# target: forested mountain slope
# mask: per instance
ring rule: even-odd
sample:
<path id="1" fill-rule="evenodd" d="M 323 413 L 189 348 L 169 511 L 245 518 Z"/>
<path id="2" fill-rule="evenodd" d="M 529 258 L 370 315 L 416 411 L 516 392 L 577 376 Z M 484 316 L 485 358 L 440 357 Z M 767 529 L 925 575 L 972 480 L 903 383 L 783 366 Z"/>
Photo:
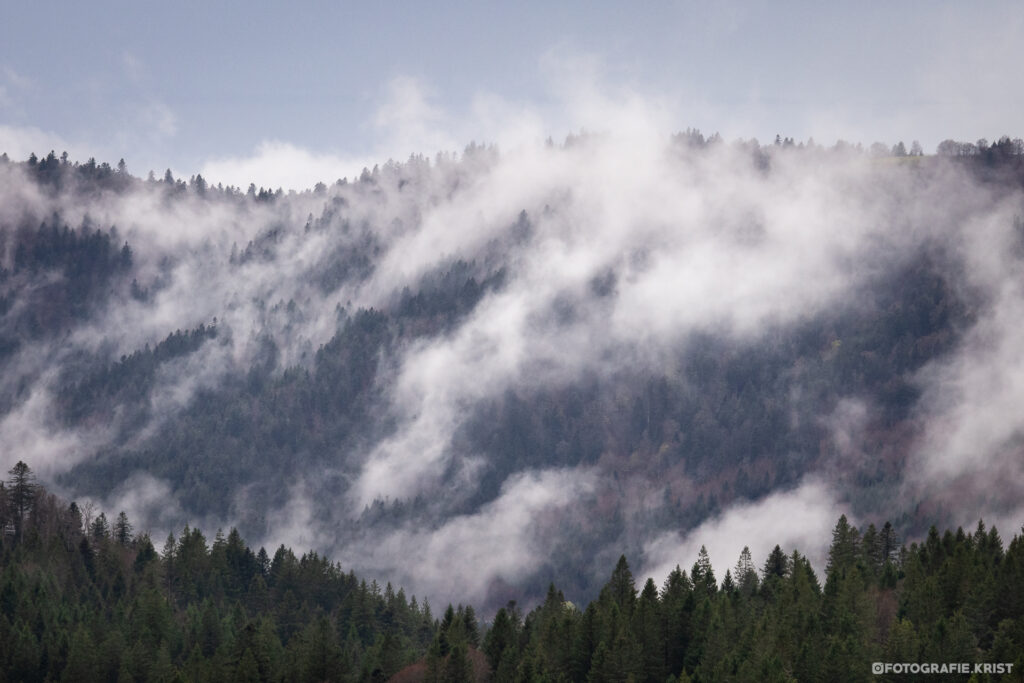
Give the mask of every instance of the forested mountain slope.
<path id="1" fill-rule="evenodd" d="M 365 575 L 492 611 L 512 597 L 540 599 L 552 580 L 578 602 L 596 596 L 607 569 L 624 552 L 659 580 L 706 535 L 716 562 L 729 562 L 741 546 L 764 538 L 804 548 L 821 569 L 825 537 L 840 508 L 860 519 L 889 518 L 909 536 L 981 516 L 1018 529 L 1024 485 L 1020 444 L 1024 357 L 1015 329 L 1024 309 L 1024 214 L 1021 145 L 1007 138 L 984 148 L 946 146 L 942 156 L 871 156 L 846 146 L 728 143 L 690 131 L 666 142 L 583 135 L 557 145 L 500 152 L 471 145 L 461 156 L 415 157 L 301 193 L 213 186 L 202 178 L 135 178 L 123 164 L 76 163 L 54 156 L 0 162 L 0 440 L 7 466 L 25 459 L 60 493 L 108 511 L 126 509 L 138 528 L 163 535 L 186 524 L 231 529 L 266 546 L 312 547 Z"/>

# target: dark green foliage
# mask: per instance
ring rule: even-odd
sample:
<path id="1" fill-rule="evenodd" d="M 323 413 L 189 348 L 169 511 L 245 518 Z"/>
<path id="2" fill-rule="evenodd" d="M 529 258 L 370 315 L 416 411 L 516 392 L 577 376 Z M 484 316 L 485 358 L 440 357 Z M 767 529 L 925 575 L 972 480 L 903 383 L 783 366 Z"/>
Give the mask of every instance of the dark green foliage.
<path id="1" fill-rule="evenodd" d="M 383 594 L 375 583 L 366 584 L 313 552 L 299 557 L 282 547 L 268 567 L 234 529 L 226 537 L 218 531 L 211 545 L 199 530 L 185 526 L 177 540 L 172 534 L 159 555 L 147 535 L 132 537 L 128 515 L 120 513 L 112 532 L 102 512 L 85 529 L 77 505 L 64 503 L 31 482 L 31 469 L 21 464 L 12 471 L 14 487 L 32 486 L 33 496 L 21 499 L 22 534 L 0 533 L 0 680 L 128 681 L 223 680 L 256 681 L 380 681 L 420 657 L 436 634 L 429 612 L 388 589 Z M 452 630 L 463 658 L 480 631 L 471 607 L 454 611 Z M 16 503 L 5 496 L 3 513 L 12 516 Z M 53 518 L 68 520 L 68 524 L 51 524 Z"/>
<path id="2" fill-rule="evenodd" d="M 34 473 L 23 461 L 19 461 L 8 473 L 10 477 L 7 484 L 3 502 L 6 509 L 1 514 L 4 521 L 10 519 L 14 528 L 14 536 L 16 541 L 21 538 L 24 525 L 33 509 L 37 494 L 37 487 Z"/>
<path id="3" fill-rule="evenodd" d="M 425 602 L 422 609 L 401 590 L 362 581 L 314 552 L 299 556 L 282 546 L 271 559 L 248 548 L 237 531 L 216 534 L 211 544 L 198 529 L 186 527 L 157 554 L 147 535 L 131 538 L 128 516 L 120 514 L 111 534 L 101 513 L 84 529 L 80 512 L 37 487 L 21 511 L 24 529 L 18 539 L 10 532 L 0 557 L 0 668 L 8 680 L 93 680 L 384 681 L 418 660 L 426 681 L 471 681 L 487 669 L 493 681 L 708 681 L 869 680 L 871 661 L 1019 662 L 1024 639 L 1024 603 L 1019 596 L 1024 572 L 1024 537 L 1015 536 L 1004 550 L 999 533 L 980 524 L 973 533 L 931 530 L 924 542 L 895 551 L 891 525 L 861 533 L 842 516 L 835 527 L 824 588 L 804 556 L 774 547 L 759 574 L 747 549 L 720 585 L 703 548 L 690 574 L 674 569 L 660 590 L 648 579 L 639 594 L 625 557 L 620 558 L 598 598 L 581 612 L 552 584 L 543 603 L 522 618 L 514 602 L 499 610 L 483 635 L 473 607 L 449 605 L 436 625 Z M 4 491 L 31 483 L 31 469 L 19 465 Z M 16 502 L 8 495 L 5 513 L 12 519 Z M 68 524 L 40 523 L 62 517 Z"/>
<path id="4" fill-rule="evenodd" d="M 514 604 L 507 609 L 503 606 L 498 611 L 484 641 L 483 650 L 492 669 L 497 670 L 504 654 L 508 651 L 512 651 L 516 648 L 518 637 L 518 625 L 514 620 Z"/>
<path id="5" fill-rule="evenodd" d="M 748 551 L 742 552 L 731 590 L 713 583 L 714 572 L 704 551 L 694 566 L 695 581 L 678 568 L 669 575 L 660 593 L 649 580 L 637 598 L 623 557 L 597 600 L 581 614 L 571 608 L 561 620 L 553 606 L 557 593 L 552 586 L 547 601 L 527 616 L 519 647 L 497 651 L 511 631 L 507 611 L 500 610 L 485 640 L 485 651 L 498 680 L 512 680 L 506 672 L 516 670 L 517 680 L 633 681 L 699 680 L 780 681 L 802 680 L 871 681 L 870 662 L 960 661 L 965 662 L 1017 662 L 1024 623 L 1019 584 L 1010 588 L 1010 576 L 1020 579 L 1022 537 L 1016 537 L 1004 554 L 997 537 L 980 525 L 974 535 L 949 533 L 947 541 L 934 532 L 924 544 L 897 552 L 891 545 L 895 534 L 888 523 L 879 533 L 871 525 L 862 537 L 844 516 L 837 523 L 830 555 L 828 579 L 823 590 L 807 560 L 796 551 L 788 556 L 777 545 L 765 561 L 761 577 L 757 577 Z M 1011 613 L 990 600 L 998 584 L 1015 606 Z M 554 667 L 559 647 L 569 652 L 569 669 Z M 944 600 L 940 585 L 956 586 L 952 595 Z M 892 577 L 877 569 L 881 564 L 893 567 Z M 632 619 L 624 619 L 622 606 L 632 610 Z"/>

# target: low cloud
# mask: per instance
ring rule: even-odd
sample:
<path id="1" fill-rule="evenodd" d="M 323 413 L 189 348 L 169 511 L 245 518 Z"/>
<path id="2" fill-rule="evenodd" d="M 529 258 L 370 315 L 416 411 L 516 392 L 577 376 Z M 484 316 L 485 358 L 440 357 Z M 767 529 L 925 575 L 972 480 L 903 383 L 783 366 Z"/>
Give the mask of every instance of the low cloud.
<path id="1" fill-rule="evenodd" d="M 0 124 L 0 154 L 6 153 L 11 160 L 23 160 L 28 158 L 30 154 L 44 155 L 53 150 L 59 154 L 64 150 L 82 159 L 94 156 L 95 150 L 89 147 L 69 142 L 57 133 L 32 126 L 16 126 Z"/>
<path id="2" fill-rule="evenodd" d="M 372 576 L 386 576 L 414 591 L 447 600 L 485 602 L 494 585 L 521 583 L 546 564 L 551 553 L 561 539 L 558 528 L 548 518 L 558 518 L 559 511 L 576 505 L 594 490 L 597 474 L 588 470 L 551 469 L 516 473 L 505 480 L 498 496 L 475 512 L 448 518 L 435 527 L 410 525 L 378 535 L 373 533 L 366 541 L 337 549 L 338 556 L 344 563 L 359 567 Z"/>
<path id="3" fill-rule="evenodd" d="M 367 164 L 374 165 L 370 159 L 351 159 L 329 154 L 315 153 L 285 142 L 277 141 L 266 141 L 259 144 L 254 154 L 248 157 L 230 157 L 211 160 L 204 163 L 200 170 L 201 175 L 210 182 L 247 188 L 250 183 L 273 189 L 299 190 L 313 187 L 320 182 L 330 184 L 342 178 L 355 178 Z"/>
<path id="4" fill-rule="evenodd" d="M 173 488 L 169 483 L 142 472 L 136 472 L 121 483 L 103 501 L 92 501 L 86 498 L 86 503 L 91 501 L 95 509 L 105 513 L 112 526 L 118 513 L 125 512 L 137 535 L 149 534 L 158 552 L 167 534 L 172 533 L 178 534 L 186 522 L 199 529 L 201 520 L 195 519 L 186 514 L 175 497 Z"/>
<path id="5" fill-rule="evenodd" d="M 42 478 L 47 479 L 65 470 L 77 462 L 94 454 L 97 448 L 106 443 L 112 435 L 106 428 L 69 430 L 62 427 L 53 412 L 52 398 L 47 387 L 51 383 L 54 374 L 51 370 L 43 379 L 36 384 L 27 398 L 16 406 L 0 419 L 0 465 L 5 473 L 18 461 L 26 461 Z"/>
<path id="6" fill-rule="evenodd" d="M 759 501 L 734 505 L 685 533 L 669 532 L 655 538 L 644 545 L 644 565 L 636 574 L 639 579 L 653 578 L 659 585 L 677 565 L 687 570 L 697 559 L 701 546 L 706 546 L 717 580 L 722 581 L 726 571 L 733 568 L 743 548 L 749 546 L 754 563 L 760 566 L 777 543 L 789 555 L 794 549 L 806 556 L 819 574 L 824 572 L 832 529 L 844 509 L 840 496 L 827 483 L 813 476 L 808 476 L 795 490 L 772 494 Z"/>
<path id="7" fill-rule="evenodd" d="M 1024 420 L 1019 407 L 1024 404 L 1024 347 L 1019 334 L 1020 321 L 1024 315 L 1024 261 L 1021 257 L 1020 197 L 1010 203 L 996 206 L 994 212 L 968 226 L 973 239 L 965 245 L 970 285 L 987 294 L 978 319 L 955 352 L 924 367 L 917 377 L 924 393 L 916 411 L 925 431 L 914 452 L 903 489 L 906 499 L 932 501 L 957 512 L 958 517 L 946 521 L 959 525 L 989 514 L 1008 516 L 1009 511 L 1020 511 L 1020 494 L 1024 489 Z"/>
<path id="8" fill-rule="evenodd" d="M 200 172 L 208 181 L 246 188 L 251 183 L 273 189 L 300 190 L 312 188 L 318 183 L 331 184 L 343 178 L 355 179 L 366 169 L 379 165 L 389 158 L 403 160 L 412 154 L 422 154 L 431 157 L 438 152 L 456 150 L 458 139 L 448 133 L 451 123 L 441 109 L 434 104 L 428 87 L 422 82 L 407 76 L 399 76 L 388 83 L 382 100 L 370 124 L 377 138 L 372 153 L 358 155 L 311 151 L 283 141 L 269 140 L 260 142 L 252 156 L 214 158 L 203 164 Z"/>

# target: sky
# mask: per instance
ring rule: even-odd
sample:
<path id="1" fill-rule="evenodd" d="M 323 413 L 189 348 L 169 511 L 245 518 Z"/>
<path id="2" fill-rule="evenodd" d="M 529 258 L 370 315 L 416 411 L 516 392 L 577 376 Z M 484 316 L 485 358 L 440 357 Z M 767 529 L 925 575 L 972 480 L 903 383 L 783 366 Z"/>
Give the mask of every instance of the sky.
<path id="1" fill-rule="evenodd" d="M 944 139 L 1017 137 L 1024 95 L 1023 8 L 1019 2 L 654 2 L 642 4 L 599 2 L 527 2 L 366 3 L 330 2 L 26 3 L 0 0 L 0 150 L 17 159 L 66 149 L 74 159 L 124 160 L 135 175 L 172 168 L 179 177 L 199 172 L 214 182 L 303 188 L 321 179 L 327 183 L 393 157 L 461 150 L 470 140 L 507 147 L 529 139 L 603 128 L 608 122 L 576 105 L 589 93 L 624 102 L 634 97 L 660 102 L 665 135 L 691 127 L 726 137 L 771 141 L 776 134 L 830 145 L 838 139 L 864 143 L 920 140 L 927 152 Z"/>

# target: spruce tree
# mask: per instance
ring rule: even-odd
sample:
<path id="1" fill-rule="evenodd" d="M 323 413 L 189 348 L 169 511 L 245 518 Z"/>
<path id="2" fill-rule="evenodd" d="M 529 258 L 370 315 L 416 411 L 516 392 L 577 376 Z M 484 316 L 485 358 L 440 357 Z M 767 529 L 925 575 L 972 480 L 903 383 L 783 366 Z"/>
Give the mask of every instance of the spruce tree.
<path id="1" fill-rule="evenodd" d="M 24 462 L 19 460 L 9 472 L 10 478 L 7 483 L 6 490 L 13 521 L 16 541 L 21 539 L 24 525 L 34 507 L 37 489 L 34 472 Z"/>
<path id="2" fill-rule="evenodd" d="M 691 572 L 691 577 L 695 592 L 699 595 L 706 596 L 713 596 L 717 591 L 717 583 L 706 547 L 702 545 L 699 552 L 697 560 L 693 566 Z"/>
<path id="3" fill-rule="evenodd" d="M 133 527 L 129 522 L 125 511 L 120 511 L 114 527 L 114 539 L 123 546 L 127 546 L 132 541 L 132 533 Z"/>
<path id="4" fill-rule="evenodd" d="M 837 572 L 843 573 L 855 566 L 860 558 L 860 536 L 857 528 L 849 524 L 847 518 L 844 513 L 839 519 L 833 531 L 826 570 L 830 573 Z"/>

